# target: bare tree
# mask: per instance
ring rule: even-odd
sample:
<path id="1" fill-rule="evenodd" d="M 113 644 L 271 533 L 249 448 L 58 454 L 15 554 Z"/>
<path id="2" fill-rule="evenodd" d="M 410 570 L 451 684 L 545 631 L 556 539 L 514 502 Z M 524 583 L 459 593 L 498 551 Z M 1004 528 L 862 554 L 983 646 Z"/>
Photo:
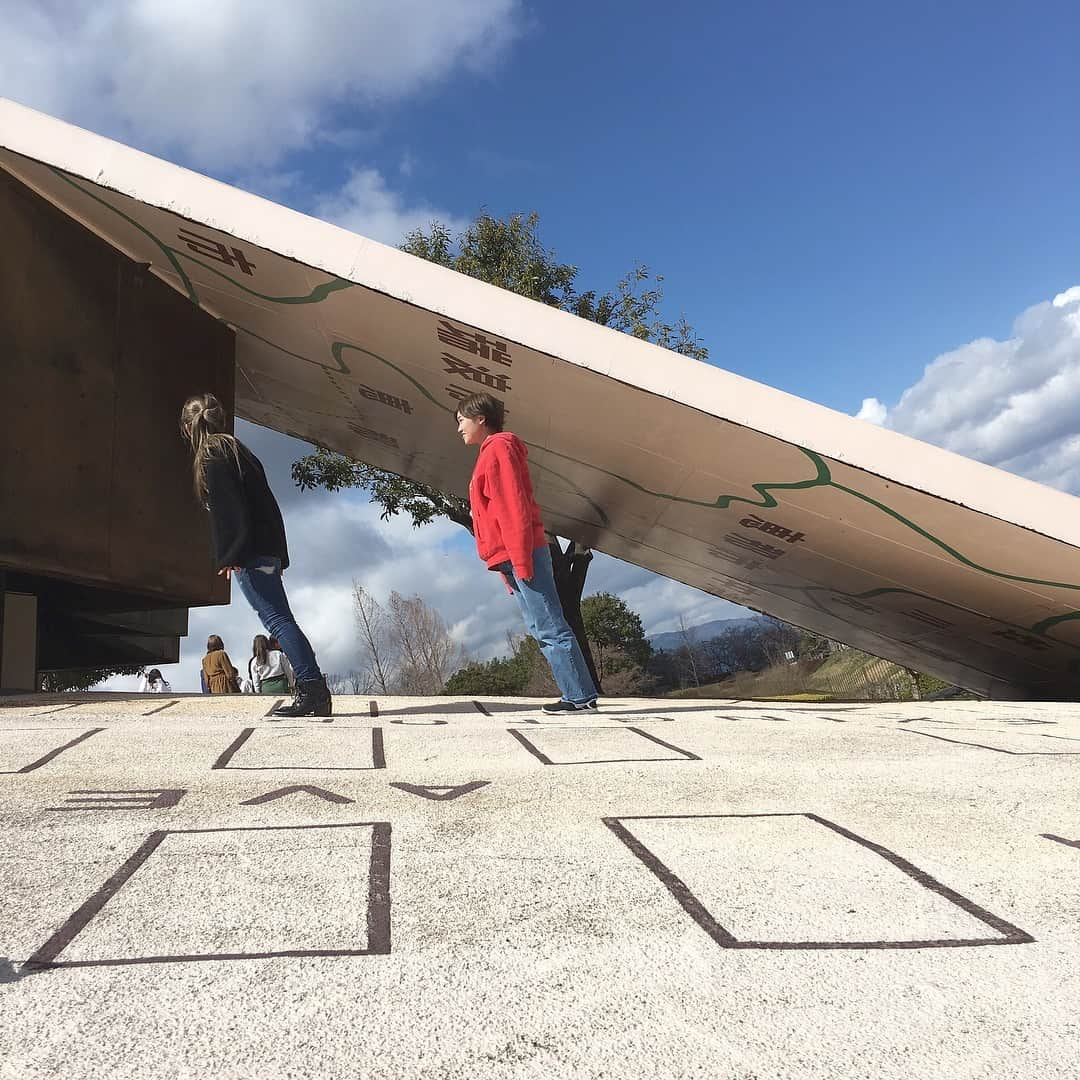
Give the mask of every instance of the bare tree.
<path id="1" fill-rule="evenodd" d="M 334 695 L 359 694 L 370 692 L 372 688 L 366 672 L 355 670 L 344 673 L 330 674 L 325 675 L 328 686 Z"/>
<path id="2" fill-rule="evenodd" d="M 365 590 L 355 578 L 353 584 L 354 612 L 360 637 L 362 670 L 361 684 L 363 689 L 354 692 L 376 692 L 387 694 L 391 692 L 397 665 L 393 642 L 387 614 L 372 594 Z"/>
<path id="3" fill-rule="evenodd" d="M 700 687 L 701 683 L 699 675 L 696 652 L 697 652 L 697 644 L 691 632 L 687 627 L 684 614 L 680 613 L 679 620 L 679 632 L 683 642 L 689 662 L 694 685 Z"/>
<path id="4" fill-rule="evenodd" d="M 443 691 L 447 678 L 467 661 L 468 653 L 451 635 L 441 615 L 417 596 L 408 599 L 395 591 L 390 594 L 388 605 L 389 634 L 399 658 L 397 685 L 406 694 L 437 694 Z"/>
<path id="5" fill-rule="evenodd" d="M 348 684 L 353 694 L 359 694 L 370 693 L 374 688 L 370 673 L 358 670 L 352 670 L 346 674 Z"/>

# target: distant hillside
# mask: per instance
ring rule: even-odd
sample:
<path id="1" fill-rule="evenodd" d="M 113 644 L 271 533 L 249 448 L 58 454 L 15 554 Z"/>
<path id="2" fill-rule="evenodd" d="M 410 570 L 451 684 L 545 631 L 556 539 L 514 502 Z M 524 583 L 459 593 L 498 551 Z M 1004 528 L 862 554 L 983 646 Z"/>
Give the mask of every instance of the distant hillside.
<path id="1" fill-rule="evenodd" d="M 687 628 L 688 634 L 695 643 L 704 642 L 718 636 L 726 631 L 756 624 L 762 620 L 762 615 L 738 618 L 715 620 Z M 648 636 L 648 640 L 655 650 L 672 652 L 684 644 L 682 631 L 675 631 Z"/>

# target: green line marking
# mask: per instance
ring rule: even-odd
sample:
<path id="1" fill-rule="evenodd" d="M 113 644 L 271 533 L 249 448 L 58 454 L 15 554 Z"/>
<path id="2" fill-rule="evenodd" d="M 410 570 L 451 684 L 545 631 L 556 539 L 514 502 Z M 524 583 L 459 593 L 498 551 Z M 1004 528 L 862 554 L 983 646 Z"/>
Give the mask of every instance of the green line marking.
<path id="1" fill-rule="evenodd" d="M 993 577 L 1025 583 L 1080 591 L 1080 584 L 1066 583 L 1011 574 L 983 566 L 968 558 L 947 543 L 898 512 L 870 496 L 832 480 L 828 465 L 817 453 L 789 442 L 789 445 L 803 453 L 815 466 L 817 474 L 813 479 L 787 483 L 755 483 L 750 486 L 762 497 L 760 503 L 737 495 L 721 495 L 711 502 L 685 498 L 651 490 L 613 472 L 550 450 L 548 452 L 618 480 L 643 493 L 669 501 L 715 509 L 726 509 L 736 501 L 759 507 L 774 508 L 780 504 L 769 493 L 784 490 L 805 490 L 818 487 L 829 487 L 866 502 L 929 541 L 960 563 Z"/>
<path id="2" fill-rule="evenodd" d="M 189 253 L 179 249 L 165 248 L 169 251 L 196 264 L 205 270 L 223 279 L 249 295 L 271 302 L 284 305 L 301 305 L 321 302 L 333 293 L 347 289 L 356 287 L 354 283 L 339 278 L 335 278 L 314 287 L 310 293 L 305 296 L 271 296 L 250 288 L 221 271 L 203 262 Z"/>
<path id="3" fill-rule="evenodd" d="M 350 369 L 344 364 L 339 354 L 333 354 L 338 365 L 336 369 L 319 361 L 313 360 L 301 354 L 297 354 L 245 327 L 225 319 L 221 320 L 237 330 L 286 355 L 313 365 L 318 366 L 324 370 L 347 375 L 351 374 Z"/>
<path id="4" fill-rule="evenodd" d="M 184 284 L 190 300 L 197 305 L 200 303 L 198 295 L 190 279 L 175 257 L 173 251 L 161 241 L 145 226 L 96 194 L 85 189 L 70 175 L 54 167 L 48 166 L 52 173 L 87 197 L 111 211 L 147 237 L 160 249 Z"/>
<path id="5" fill-rule="evenodd" d="M 728 509 L 731 504 L 739 502 L 755 507 L 774 508 L 780 505 L 769 492 L 784 490 L 804 490 L 817 487 L 834 486 L 826 462 L 800 447 L 796 447 L 808 455 L 817 467 L 817 476 L 811 479 L 794 482 L 780 482 L 758 483 L 750 485 L 760 496 L 760 501 L 737 495 L 722 495 L 711 501 L 691 499 L 649 489 L 625 477 L 590 463 L 584 462 L 546 447 L 537 447 L 555 456 L 601 473 L 619 481 L 645 494 L 668 501 L 711 509 Z"/>
<path id="6" fill-rule="evenodd" d="M 1075 611 L 1047 618 L 1035 624 L 1030 628 L 1032 632 L 1045 636 L 1049 636 L 1046 632 L 1052 627 L 1063 622 L 1080 619 L 1080 611 Z M 1054 638 L 1050 640 L 1059 641 L 1061 639 Z"/>
<path id="7" fill-rule="evenodd" d="M 59 178 L 86 196 L 112 212 L 149 238 L 162 252 L 183 282 L 190 299 L 197 304 L 201 303 L 198 294 L 191 280 L 176 258 L 184 258 L 228 282 L 244 292 L 266 301 L 286 305 L 320 303 L 336 292 L 356 287 L 354 283 L 337 277 L 316 286 L 305 296 L 271 296 L 250 288 L 216 268 L 203 262 L 186 251 L 172 247 L 161 240 L 147 227 L 95 193 L 87 190 L 70 175 L 50 165 L 50 170 Z M 162 210 L 168 214 L 173 211 Z"/>
<path id="8" fill-rule="evenodd" d="M 455 412 L 437 399 L 419 382 L 406 372 L 387 359 L 361 347 L 347 342 L 335 341 L 331 347 L 331 351 L 336 361 L 344 366 L 342 355 L 345 349 L 350 349 L 376 360 L 389 367 L 415 387 L 428 401 L 447 414 L 453 416 Z"/>
<path id="9" fill-rule="evenodd" d="M 916 599 L 929 601 L 968 615 L 972 615 L 984 621 L 1029 633 L 1034 632 L 1054 643 L 1079 652 L 1080 645 L 1045 634 L 1045 629 L 1056 623 L 1080 617 L 1079 611 L 1046 619 L 1029 628 L 997 617 L 991 616 L 937 597 L 898 587 L 882 587 L 870 589 L 859 593 L 850 593 L 838 588 L 816 585 L 790 585 L 774 582 L 769 585 L 769 589 L 781 591 L 793 591 L 803 593 L 820 610 L 828 614 L 836 615 L 818 604 L 808 594 L 814 592 L 823 592 L 850 599 L 863 600 L 887 594 L 905 595 Z"/>
<path id="10" fill-rule="evenodd" d="M 796 444 L 789 444 L 804 454 L 815 467 L 816 476 L 802 481 L 758 483 L 750 485 L 759 497 L 759 502 L 741 495 L 719 495 L 712 502 L 686 498 L 650 489 L 616 473 L 536 444 L 526 444 L 533 448 L 612 478 L 646 495 L 682 504 L 724 510 L 737 503 L 769 510 L 780 505 L 771 492 L 830 487 L 872 506 L 931 543 L 959 563 L 992 577 L 1021 583 L 1080 591 L 1080 584 L 1061 582 L 1012 574 L 982 566 L 913 521 L 873 497 L 833 480 L 828 465 L 819 454 Z M 177 260 L 177 256 L 184 258 L 251 295 L 266 301 L 286 305 L 301 305 L 321 302 L 336 292 L 355 287 L 355 283 L 336 278 L 316 286 L 307 296 L 272 296 L 258 292 L 184 251 L 170 247 L 140 223 L 97 195 L 85 189 L 67 173 L 50 166 L 50 170 L 59 178 L 115 214 L 149 238 L 161 251 L 182 281 L 192 301 L 199 304 L 199 297 L 192 282 Z M 341 356 L 345 348 L 353 349 L 390 367 L 409 382 L 430 402 L 442 411 L 452 415 L 452 410 L 440 402 L 419 382 L 385 358 L 347 342 L 335 342 L 330 349 L 342 373 L 350 373 Z M 1030 629 L 1040 634 L 1053 625 L 1080 617 L 1080 611 L 1044 619 Z M 605 525 L 610 522 L 605 512 L 566 477 L 534 461 L 536 466 L 553 474 L 579 491 L 601 517 Z M 259 340 L 292 356 L 298 356 L 245 328 L 237 327 Z"/>
<path id="11" fill-rule="evenodd" d="M 957 561 L 969 567 L 992 576 L 1007 580 L 1074 590 L 1080 590 L 1080 584 L 1065 583 L 1010 574 L 985 567 L 971 560 L 945 542 L 884 504 L 869 496 L 840 484 L 832 482 L 831 486 L 873 506 L 931 542 Z"/>

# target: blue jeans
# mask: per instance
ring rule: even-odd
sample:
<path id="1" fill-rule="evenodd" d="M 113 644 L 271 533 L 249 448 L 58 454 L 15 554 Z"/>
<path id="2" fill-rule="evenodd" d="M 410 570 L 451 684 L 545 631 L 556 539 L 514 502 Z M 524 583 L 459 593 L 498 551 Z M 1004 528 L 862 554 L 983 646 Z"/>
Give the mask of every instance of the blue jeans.
<path id="1" fill-rule="evenodd" d="M 579 644 L 564 616 L 554 581 L 550 550 L 545 546 L 533 551 L 533 578 L 529 581 L 519 581 L 514 574 L 503 575 L 518 601 L 528 631 L 537 641 L 550 666 L 563 699 L 580 705 L 596 699 L 597 693 Z"/>
<path id="2" fill-rule="evenodd" d="M 283 586 L 280 559 L 263 556 L 254 559 L 241 570 L 235 571 L 233 576 L 241 591 L 257 615 L 268 635 L 275 637 L 293 667 L 297 680 L 312 681 L 320 679 L 322 675 L 310 644 L 291 612 Z"/>

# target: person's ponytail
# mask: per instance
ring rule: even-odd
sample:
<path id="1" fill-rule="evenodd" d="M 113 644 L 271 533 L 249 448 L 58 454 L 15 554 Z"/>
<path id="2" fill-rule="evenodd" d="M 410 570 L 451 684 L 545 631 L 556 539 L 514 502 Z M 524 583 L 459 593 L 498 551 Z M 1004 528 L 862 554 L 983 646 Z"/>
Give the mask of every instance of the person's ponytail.
<path id="1" fill-rule="evenodd" d="M 237 441 L 228 431 L 228 419 L 225 411 L 219 400 L 211 392 L 190 397 L 185 403 L 180 414 L 180 430 L 193 449 L 193 484 L 196 498 L 205 503 L 207 493 L 206 480 L 206 468 L 208 459 L 214 455 L 232 453 L 239 469 L 239 449 Z"/>

